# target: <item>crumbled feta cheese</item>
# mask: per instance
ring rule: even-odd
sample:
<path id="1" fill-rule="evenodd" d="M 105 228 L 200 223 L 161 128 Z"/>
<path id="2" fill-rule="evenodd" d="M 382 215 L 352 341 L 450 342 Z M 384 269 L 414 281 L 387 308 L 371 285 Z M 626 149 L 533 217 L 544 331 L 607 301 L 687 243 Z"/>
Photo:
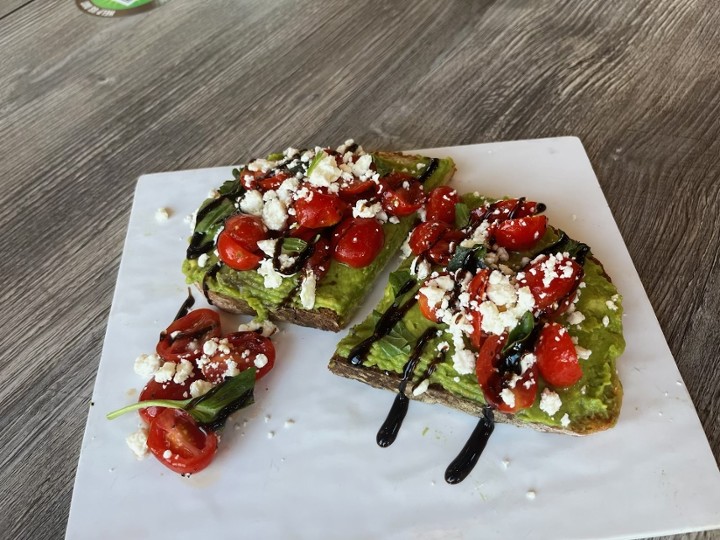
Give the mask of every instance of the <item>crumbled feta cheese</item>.
<path id="1" fill-rule="evenodd" d="M 501 391 L 500 396 L 504 403 L 508 405 L 511 409 L 515 406 L 515 396 L 513 392 L 509 388 L 505 388 Z"/>
<path id="2" fill-rule="evenodd" d="M 277 162 L 264 159 L 257 159 L 247 165 L 247 169 L 250 171 L 255 172 L 259 171 L 263 172 L 267 172 L 271 169 L 277 166 Z"/>
<path id="3" fill-rule="evenodd" d="M 166 449 L 163 453 L 163 458 L 167 460 L 171 458 L 172 456 L 172 451 L 168 449 Z"/>
<path id="4" fill-rule="evenodd" d="M 269 361 L 266 355 L 261 353 L 257 355 L 253 361 L 254 364 L 256 368 L 260 369 L 267 365 L 268 361 Z"/>
<path id="5" fill-rule="evenodd" d="M 608 316 L 604 316 L 602 320 L 602 323 L 604 327 L 607 327 L 609 325 L 610 321 Z"/>
<path id="6" fill-rule="evenodd" d="M 286 206 L 290 206 L 292 202 L 294 194 L 298 189 L 300 183 L 297 178 L 292 177 L 285 180 L 283 182 L 278 188 L 276 192 L 278 199 L 282 201 Z"/>
<path id="7" fill-rule="evenodd" d="M 560 420 L 562 427 L 567 428 L 570 424 L 571 422 L 569 417 L 567 413 L 565 413 Z"/>
<path id="8" fill-rule="evenodd" d="M 205 380 L 199 379 L 191 383 L 189 389 L 191 397 L 195 398 L 204 395 L 214 387 L 212 383 Z"/>
<path id="9" fill-rule="evenodd" d="M 134 369 L 135 373 L 146 379 L 153 376 L 160 367 L 160 358 L 155 354 L 142 354 L 137 357 L 134 363 Z"/>
<path id="10" fill-rule="evenodd" d="M 370 167 L 372 163 L 372 157 L 369 153 L 360 157 L 356 162 L 351 165 L 351 172 L 356 176 L 361 177 L 365 177 L 373 172 Z"/>
<path id="11" fill-rule="evenodd" d="M 184 384 L 187 379 L 193 375 L 193 363 L 185 359 L 182 359 L 178 365 L 176 366 L 175 373 L 173 378 L 173 382 L 177 384 Z"/>
<path id="12" fill-rule="evenodd" d="M 203 253 L 197 259 L 197 263 L 198 267 L 203 268 L 206 266 L 208 259 L 209 258 L 207 254 Z"/>
<path id="13" fill-rule="evenodd" d="M 315 304 L 316 280 L 316 276 L 312 271 L 305 274 L 302 280 L 300 292 L 300 298 L 301 304 L 304 309 L 312 309 Z"/>
<path id="14" fill-rule="evenodd" d="M 427 278 L 430 272 L 431 268 L 431 264 L 425 259 L 420 257 L 416 257 L 411 264 L 410 270 L 411 274 L 416 275 L 419 280 L 423 280 Z"/>
<path id="15" fill-rule="evenodd" d="M 261 240 L 256 243 L 258 247 L 265 255 L 269 257 L 273 257 L 276 245 L 279 239 L 264 239 L 266 240 Z"/>
<path id="16" fill-rule="evenodd" d="M 225 362 L 226 366 L 226 370 L 223 374 L 224 377 L 233 377 L 239 374 L 241 372 L 238 368 L 237 364 L 234 360 L 230 359 L 226 359 Z"/>
<path id="17" fill-rule="evenodd" d="M 578 358 L 585 360 L 589 359 L 592 353 L 592 351 L 577 345 L 575 345 L 576 355 L 577 353 Z"/>
<path id="18" fill-rule="evenodd" d="M 269 337 L 273 335 L 278 329 L 276 325 L 269 320 L 267 320 L 260 322 L 254 319 L 248 323 L 242 324 L 239 325 L 237 330 L 240 332 L 247 331 L 256 331 L 260 330 L 260 334 L 265 337 Z"/>
<path id="19" fill-rule="evenodd" d="M 536 362 L 536 356 L 532 353 L 527 353 L 522 357 L 520 362 L 521 366 L 521 374 L 525 374 L 528 369 L 533 366 Z"/>
<path id="20" fill-rule="evenodd" d="M 245 213 L 256 216 L 261 216 L 263 213 L 264 203 L 262 193 L 257 190 L 248 190 L 240 202 L 240 210 Z"/>
<path id="21" fill-rule="evenodd" d="M 567 320 L 568 324 L 573 325 L 578 325 L 584 321 L 585 317 L 582 312 L 577 311 L 573 311 L 567 318 Z"/>
<path id="22" fill-rule="evenodd" d="M 547 388 L 545 388 L 542 393 L 541 398 L 540 405 L 540 409 L 550 416 L 552 416 L 559 410 L 562 405 L 562 401 L 557 393 Z"/>
<path id="23" fill-rule="evenodd" d="M 475 371 L 476 357 L 472 351 L 465 349 L 460 349 L 455 352 L 452 357 L 453 363 L 453 367 L 458 374 L 462 375 L 476 372 Z"/>
<path id="24" fill-rule="evenodd" d="M 443 299 L 454 287 L 454 282 L 449 275 L 442 275 L 428 281 L 418 292 L 427 298 L 429 307 L 433 308 L 441 304 Z"/>
<path id="25" fill-rule="evenodd" d="M 214 355 L 217 351 L 218 347 L 218 340 L 213 338 L 206 341 L 203 345 L 203 352 L 206 356 L 210 356 Z"/>
<path id="26" fill-rule="evenodd" d="M 612 311 L 616 311 L 618 308 L 616 304 L 611 300 L 607 300 L 609 301 L 606 301 L 606 306 Z"/>
<path id="27" fill-rule="evenodd" d="M 382 205 L 379 201 L 372 204 L 368 204 L 368 201 L 364 199 L 359 199 L 356 203 L 352 210 L 353 217 L 370 218 L 374 218 L 382 211 Z"/>
<path id="28" fill-rule="evenodd" d="M 257 272 L 264 277 L 264 285 L 266 288 L 275 289 L 281 286 L 283 278 L 282 274 L 276 271 L 273 266 L 273 261 L 270 259 L 263 259 L 261 262 Z"/>
<path id="29" fill-rule="evenodd" d="M 338 168 L 334 155 L 325 155 L 316 162 L 307 180 L 310 184 L 319 187 L 329 187 L 341 177 L 342 170 Z"/>
<path id="30" fill-rule="evenodd" d="M 176 364 L 173 362 L 166 362 L 155 372 L 154 377 L 155 381 L 159 383 L 164 383 L 168 382 L 172 380 L 175 373 L 176 368 Z"/>
<path id="31" fill-rule="evenodd" d="M 510 282 L 509 278 L 498 271 L 493 271 L 490 275 L 488 281 L 487 290 L 486 290 L 488 299 L 499 306 L 506 306 L 515 304 L 517 298 L 516 289 Z"/>
<path id="32" fill-rule="evenodd" d="M 171 209 L 162 207 L 157 209 L 155 213 L 155 220 L 159 223 L 163 223 L 167 221 L 170 217 L 172 213 Z"/>
<path id="33" fill-rule="evenodd" d="M 282 230 L 288 217 L 286 205 L 277 196 L 276 192 L 271 190 L 265 193 L 264 197 L 265 203 L 262 212 L 262 218 L 266 226 L 272 230 Z"/>
<path id="34" fill-rule="evenodd" d="M 460 243 L 460 246 L 466 248 L 472 248 L 478 245 L 481 245 L 485 243 L 488 237 L 489 222 L 484 221 L 477 227 L 473 231 L 471 236 Z M 488 252 L 486 257 L 492 254 L 491 258 L 495 258 L 494 263 L 497 259 L 497 255 L 493 252 Z"/>
<path id="35" fill-rule="evenodd" d="M 131 449 L 138 459 L 143 459 L 148 453 L 147 439 L 148 433 L 147 429 L 143 427 L 134 433 L 126 437 L 126 442 L 129 448 Z"/>
<path id="36" fill-rule="evenodd" d="M 422 394 L 426 392 L 429 386 L 429 379 L 423 379 L 413 390 L 412 392 L 414 396 L 417 396 Z"/>

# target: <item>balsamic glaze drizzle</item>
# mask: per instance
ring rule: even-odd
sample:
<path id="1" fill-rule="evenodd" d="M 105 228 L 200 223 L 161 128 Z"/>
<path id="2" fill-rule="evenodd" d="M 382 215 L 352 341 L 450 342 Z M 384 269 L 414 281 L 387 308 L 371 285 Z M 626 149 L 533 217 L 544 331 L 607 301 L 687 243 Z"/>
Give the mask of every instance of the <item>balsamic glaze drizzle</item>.
<path id="1" fill-rule="evenodd" d="M 436 329 L 432 327 L 426 330 L 417 341 L 403 369 L 403 374 L 399 386 L 397 394 L 386 419 L 379 430 L 376 437 L 377 444 L 382 447 L 388 447 L 394 442 L 408 410 L 409 400 L 405 393 L 405 389 L 421 356 L 427 342 L 436 335 Z"/>
<path id="2" fill-rule="evenodd" d="M 400 303 L 400 299 L 415 286 L 416 282 L 414 279 L 408 279 L 403 285 L 397 293 L 396 298 L 392 305 L 385 311 L 376 324 L 372 335 L 361 342 L 352 349 L 348 355 L 348 361 L 354 365 L 358 365 L 362 363 L 363 357 L 367 354 L 374 343 L 389 333 L 392 329 L 402 318 L 405 314 L 417 301 L 414 295 L 403 304 Z"/>
<path id="3" fill-rule="evenodd" d="M 468 440 L 460 452 L 447 468 L 445 472 L 445 480 L 450 484 L 456 484 L 465 479 L 477 463 L 494 429 L 494 418 L 492 409 L 489 407 L 484 407 L 483 413 Z"/>
<path id="4" fill-rule="evenodd" d="M 186 252 L 186 259 L 197 259 L 201 255 L 211 250 L 214 244 L 211 239 L 208 240 L 205 232 L 195 231 L 192 236 Z M 211 201 L 198 211 L 195 222 L 200 223 L 207 215 L 211 211 L 230 198 L 228 195 L 223 195 Z"/>
<path id="5" fill-rule="evenodd" d="M 430 178 L 435 171 L 439 165 L 440 160 L 437 158 L 432 158 L 429 164 L 423 172 L 417 179 L 417 180 L 422 184 Z"/>
<path id="6" fill-rule="evenodd" d="M 189 310 L 194 306 L 195 300 L 193 296 L 190 288 L 188 288 L 188 295 L 182 304 L 178 311 L 173 320 L 177 320 L 183 317 L 188 314 Z"/>
<path id="7" fill-rule="evenodd" d="M 222 261 L 218 261 L 205 275 L 202 282 L 202 287 L 203 293 L 208 302 L 212 305 L 213 304 L 208 294 L 208 279 L 214 278 L 223 265 Z"/>
<path id="8" fill-rule="evenodd" d="M 296 273 L 302 269 L 305 264 L 314 253 L 315 245 L 311 242 L 307 242 L 306 247 L 301 252 L 297 254 L 292 264 L 283 268 L 279 258 L 282 252 L 282 247 L 284 236 L 282 236 L 276 241 L 272 259 L 273 268 L 280 273 L 287 275 L 291 275 Z"/>

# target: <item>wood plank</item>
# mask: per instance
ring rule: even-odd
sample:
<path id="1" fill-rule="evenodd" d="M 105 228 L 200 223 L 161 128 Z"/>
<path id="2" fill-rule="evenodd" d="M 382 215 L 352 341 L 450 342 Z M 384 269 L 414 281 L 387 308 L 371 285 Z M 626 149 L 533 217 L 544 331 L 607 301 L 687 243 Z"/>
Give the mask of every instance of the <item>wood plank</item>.
<path id="1" fill-rule="evenodd" d="M 566 2 L 416 1 L 403 8 L 379 0 L 366 2 L 216 1 L 209 5 L 177 0 L 147 14 L 113 20 L 88 17 L 67 0 L 34 1 L 22 7 L 20 0 L 4 3 L 0 11 L 0 111 L 1 253 L 3 350 L 6 358 L 0 367 L 4 452 L 0 459 L 0 527 L 13 537 L 56 538 L 64 531 L 79 448 L 136 178 L 143 172 L 223 165 L 293 144 L 336 143 L 352 135 L 366 146 L 401 149 L 573 134 L 583 140 L 701 418 L 716 458 L 720 460 L 720 366 L 708 367 L 709 355 L 720 349 L 717 331 L 720 173 L 720 6 L 713 1 Z M 710 538 L 711 532 L 685 538 Z"/>

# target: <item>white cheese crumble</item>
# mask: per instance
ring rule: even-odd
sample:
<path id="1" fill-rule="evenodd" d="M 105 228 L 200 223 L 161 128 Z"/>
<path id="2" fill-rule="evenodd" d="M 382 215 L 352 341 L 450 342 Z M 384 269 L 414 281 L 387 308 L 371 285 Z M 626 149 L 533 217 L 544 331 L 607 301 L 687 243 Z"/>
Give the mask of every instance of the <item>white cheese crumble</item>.
<path id="1" fill-rule="evenodd" d="M 500 396 L 507 405 L 512 408 L 515 406 L 515 396 L 513 392 L 509 388 L 505 388 L 501 391 Z"/>
<path id="2" fill-rule="evenodd" d="M 195 398 L 204 395 L 209 391 L 215 386 L 213 384 L 205 380 L 199 379 L 191 383 L 189 389 L 191 397 Z"/>
<path id="3" fill-rule="evenodd" d="M 142 354 L 137 357 L 134 363 L 134 369 L 135 373 L 147 379 L 148 378 L 154 376 L 155 372 L 160 368 L 161 362 L 157 354 Z"/>
<path id="4" fill-rule="evenodd" d="M 338 167 L 334 156 L 326 154 L 315 163 L 312 171 L 307 180 L 310 184 L 319 187 L 329 187 L 340 178 L 342 171 Z"/>
<path id="5" fill-rule="evenodd" d="M 286 205 L 278 197 L 275 191 L 270 190 L 265 193 L 263 197 L 265 203 L 262 212 L 262 217 L 263 221 L 268 228 L 272 230 L 283 230 L 288 215 Z"/>
<path id="6" fill-rule="evenodd" d="M 431 268 L 431 264 L 425 259 L 420 257 L 416 257 L 411 264 L 410 270 L 411 274 L 416 275 L 419 280 L 424 280 L 429 276 Z"/>
<path id="7" fill-rule="evenodd" d="M 356 203 L 352 210 L 353 217 L 370 218 L 375 218 L 378 214 L 383 213 L 382 205 L 379 201 L 369 205 L 367 200 L 363 199 L 359 199 Z M 388 214 L 385 214 L 386 219 Z"/>
<path id="8" fill-rule="evenodd" d="M 209 257 L 205 252 L 198 257 L 197 262 L 198 267 L 203 268 L 206 266 Z"/>
<path id="9" fill-rule="evenodd" d="M 618 308 L 616 304 L 611 300 L 607 300 L 606 302 L 606 306 L 612 311 L 617 311 Z"/>
<path id="10" fill-rule="evenodd" d="M 148 453 L 147 439 L 148 433 L 147 429 L 143 427 L 134 433 L 126 437 L 126 443 L 138 459 L 143 459 Z"/>
<path id="11" fill-rule="evenodd" d="M 161 223 L 167 222 L 173 212 L 168 208 L 162 207 L 156 210 L 155 214 L 155 218 L 156 222 Z"/>
<path id="12" fill-rule="evenodd" d="M 604 327 L 607 327 L 609 325 L 610 321 L 608 316 L 604 316 L 602 320 L 602 323 Z"/>
<path id="13" fill-rule="evenodd" d="M 562 405 L 562 401 L 557 393 L 547 388 L 545 388 L 542 393 L 539 408 L 551 417 L 559 410 Z"/>
<path id="14" fill-rule="evenodd" d="M 567 413 L 565 413 L 562 417 L 560 421 L 562 427 L 567 428 L 570 424 L 571 422 L 569 417 Z"/>
<path id="15" fill-rule="evenodd" d="M 266 240 L 261 240 L 256 243 L 258 247 L 265 255 L 269 257 L 273 257 L 276 245 L 278 239 L 264 239 Z"/>
<path id="16" fill-rule="evenodd" d="M 163 453 L 163 458 L 167 460 L 171 458 L 172 456 L 172 451 L 168 449 L 166 449 Z"/>
<path id="17" fill-rule="evenodd" d="M 283 278 L 282 274 L 276 271 L 273 266 L 273 261 L 270 259 L 265 259 L 260 262 L 260 265 L 257 271 L 264 279 L 264 285 L 266 288 L 275 289 L 281 286 Z"/>
<path id="18" fill-rule="evenodd" d="M 256 368 L 260 369 L 267 365 L 267 364 L 269 360 L 266 355 L 261 353 L 256 356 L 253 362 Z"/>
<path id="19" fill-rule="evenodd" d="M 577 345 L 575 345 L 575 347 L 576 353 L 579 359 L 585 360 L 589 359 L 592 353 L 592 351 Z"/>
<path id="20" fill-rule="evenodd" d="M 278 327 L 269 320 L 267 320 L 260 322 L 253 320 L 248 323 L 240 324 L 237 329 L 239 332 L 248 331 L 255 331 L 260 330 L 261 335 L 265 337 L 269 337 L 278 331 Z"/>
<path id="21" fill-rule="evenodd" d="M 193 363 L 183 358 L 177 366 L 176 365 L 175 373 L 173 378 L 173 382 L 177 384 L 184 384 L 193 374 Z"/>
<path id="22" fill-rule="evenodd" d="M 414 396 L 417 396 L 422 394 L 426 392 L 429 386 L 429 379 L 424 379 L 416 386 L 415 387 L 412 392 Z"/>
<path id="23" fill-rule="evenodd" d="M 300 292 L 300 298 L 301 304 L 304 309 L 311 309 L 315 306 L 316 277 L 313 272 L 309 272 L 303 277 Z"/>
<path id="24" fill-rule="evenodd" d="M 264 204 L 262 193 L 257 190 L 250 190 L 246 192 L 239 205 L 242 212 L 256 216 L 261 216 L 263 212 Z"/>
<path id="25" fill-rule="evenodd" d="M 573 311 L 568 317 L 567 320 L 568 324 L 573 325 L 578 325 L 582 323 L 585 319 L 585 317 L 581 312 L 577 311 Z"/>
<path id="26" fill-rule="evenodd" d="M 176 364 L 173 362 L 166 362 L 155 372 L 154 377 L 155 381 L 159 383 L 164 383 L 168 382 L 172 380 L 175 373 L 176 368 Z"/>

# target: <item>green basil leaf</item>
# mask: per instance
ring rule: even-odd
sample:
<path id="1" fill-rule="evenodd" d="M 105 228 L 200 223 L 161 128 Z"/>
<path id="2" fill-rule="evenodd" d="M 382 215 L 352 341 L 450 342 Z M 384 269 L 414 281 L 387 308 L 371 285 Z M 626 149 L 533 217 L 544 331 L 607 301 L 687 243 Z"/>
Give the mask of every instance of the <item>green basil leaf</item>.
<path id="1" fill-rule="evenodd" d="M 308 168 L 307 171 L 307 176 L 309 177 L 314 169 L 321 160 L 327 156 L 328 155 L 322 150 L 316 154 L 310 163 Z"/>
<path id="2" fill-rule="evenodd" d="M 303 252 L 307 248 L 308 244 L 307 242 L 299 238 L 289 237 L 285 237 L 282 241 L 282 251 L 286 253 L 298 253 Z"/>
<path id="3" fill-rule="evenodd" d="M 279 153 L 272 153 L 267 156 L 267 160 L 270 161 L 279 161 L 283 160 L 285 156 L 282 152 L 277 152 Z"/>
<path id="4" fill-rule="evenodd" d="M 465 227 L 469 224 L 470 215 L 470 211 L 468 205 L 464 203 L 457 203 L 455 206 L 455 224 L 457 229 L 461 229 Z"/>
<path id="5" fill-rule="evenodd" d="M 195 232 L 205 233 L 217 226 L 236 210 L 234 204 L 230 199 L 223 199 L 220 203 L 205 215 L 201 221 L 196 224 L 195 228 Z M 201 206 L 199 211 L 200 211 L 217 199 L 207 199 Z"/>
<path id="6" fill-rule="evenodd" d="M 535 324 L 534 318 L 531 312 L 527 311 L 523 315 L 519 322 L 509 333 L 507 342 L 501 352 L 506 352 L 514 345 L 527 339 L 533 331 Z"/>
<path id="7" fill-rule="evenodd" d="M 218 190 L 219 194 L 223 196 L 228 196 L 236 199 L 242 195 L 245 190 L 239 180 L 233 179 L 234 180 L 229 180 L 223 183 Z"/>
<path id="8" fill-rule="evenodd" d="M 389 283 L 393 291 L 393 293 L 396 297 L 401 288 L 412 276 L 409 269 L 402 268 L 404 269 L 399 269 L 391 273 L 389 277 Z"/>
<path id="9" fill-rule="evenodd" d="M 462 268 L 464 262 L 469 253 L 473 252 L 476 258 L 477 258 L 478 262 L 484 264 L 483 262 L 486 251 L 484 247 L 480 245 L 470 248 L 465 247 L 458 245 L 450 262 L 448 263 L 447 268 L 451 273 Z"/>

